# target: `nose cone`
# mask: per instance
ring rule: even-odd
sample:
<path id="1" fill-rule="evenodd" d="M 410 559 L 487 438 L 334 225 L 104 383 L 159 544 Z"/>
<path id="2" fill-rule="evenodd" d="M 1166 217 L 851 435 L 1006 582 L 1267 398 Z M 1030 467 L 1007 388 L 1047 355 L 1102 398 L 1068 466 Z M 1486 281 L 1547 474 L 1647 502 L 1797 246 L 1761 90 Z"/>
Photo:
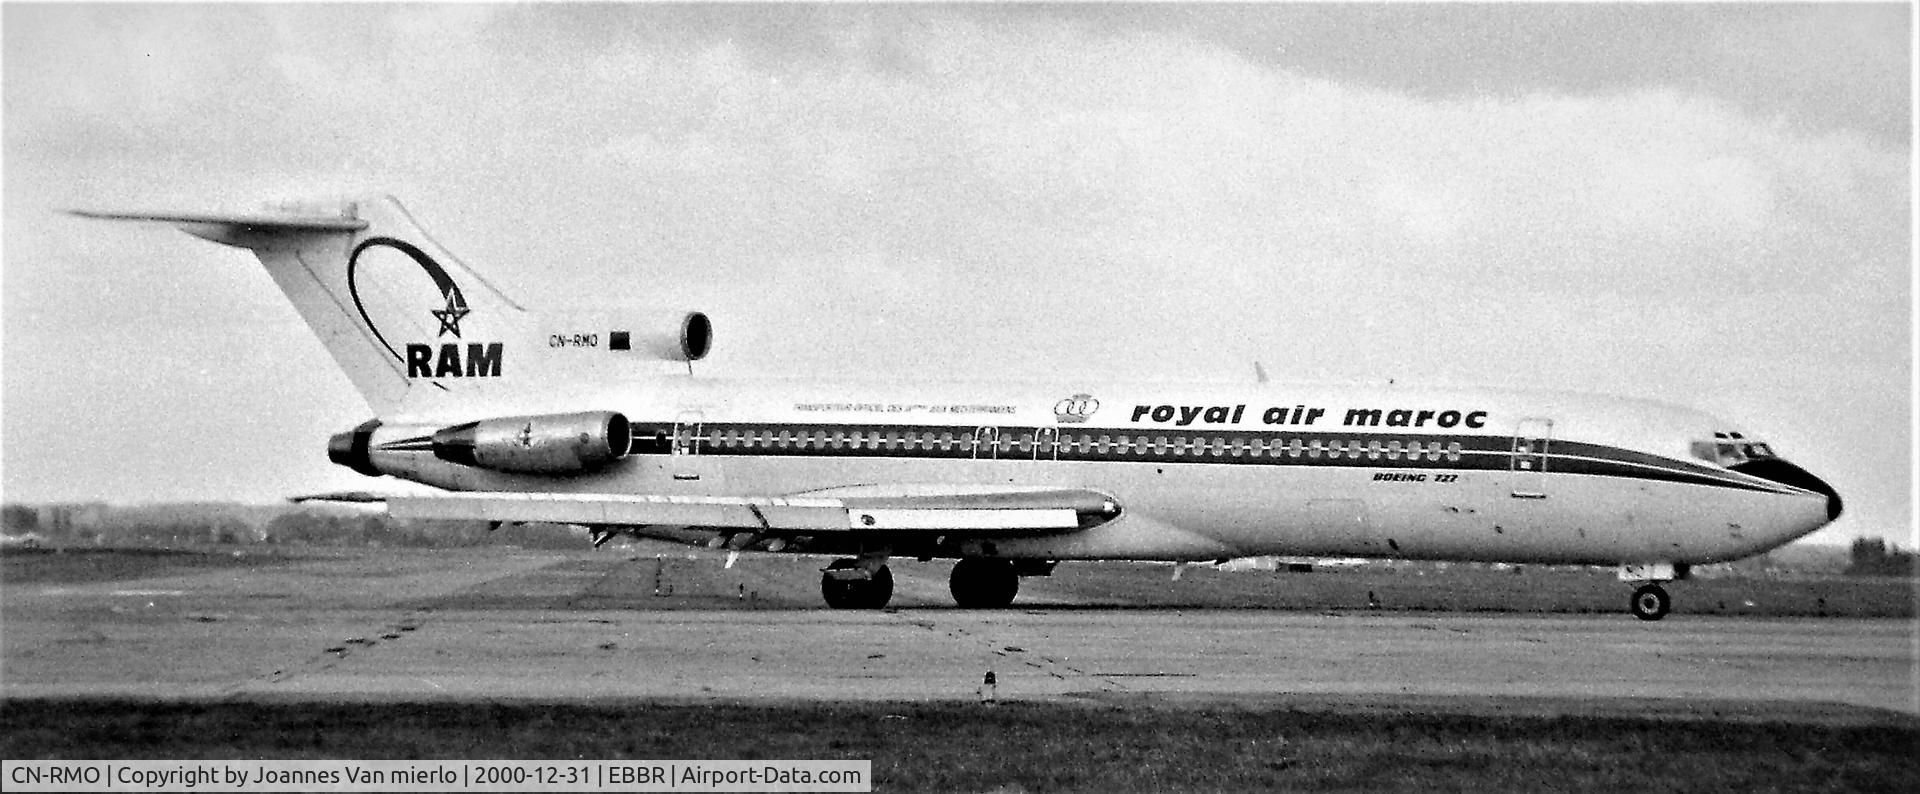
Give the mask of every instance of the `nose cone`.
<path id="1" fill-rule="evenodd" d="M 1799 466 L 1780 459 L 1753 460 L 1732 468 L 1736 471 L 1826 496 L 1828 521 L 1836 520 L 1841 514 L 1843 509 L 1842 499 L 1835 489 L 1827 483 Z"/>

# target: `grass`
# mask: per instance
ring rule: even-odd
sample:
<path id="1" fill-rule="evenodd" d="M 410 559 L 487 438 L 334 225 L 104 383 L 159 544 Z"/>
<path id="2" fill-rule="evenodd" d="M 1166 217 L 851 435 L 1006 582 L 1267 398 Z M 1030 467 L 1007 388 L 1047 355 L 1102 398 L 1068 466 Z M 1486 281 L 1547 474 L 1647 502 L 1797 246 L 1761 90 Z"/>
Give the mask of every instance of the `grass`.
<path id="1" fill-rule="evenodd" d="M 184 550 L 157 548 L 96 547 L 9 549 L 0 554 L 0 584 L 80 583 L 115 581 L 182 574 L 216 568 L 255 567 L 284 564 L 289 559 L 270 549 Z"/>
<path id="2" fill-rule="evenodd" d="M 1625 613 L 1632 588 L 1610 572 L 1578 567 L 1525 566 L 1505 571 L 1458 566 L 1442 569 L 1410 566 L 1396 570 L 1374 567 L 1299 573 L 1275 572 L 1230 572 L 1199 568 L 1187 571 L 1179 582 L 1171 582 L 1166 566 L 1094 563 L 1062 565 L 1051 582 L 1074 596 L 1094 601 L 1120 600 L 1170 608 L 1244 608 L 1306 610 L 1378 610 L 1436 612 Z M 1915 580 L 1892 577 L 1728 577 L 1691 579 L 1667 585 L 1678 613 L 1770 617 L 1914 617 Z"/>
<path id="3" fill-rule="evenodd" d="M 1229 572 L 1194 565 L 1175 583 L 1170 566 L 1119 562 L 1066 562 L 1049 578 L 1023 580 L 1023 591 L 1123 608 L 1214 609 L 1267 609 L 1292 611 L 1483 612 L 1623 614 L 1632 589 L 1609 572 L 1579 567 L 1526 566 L 1502 571 L 1475 567 L 1377 566 L 1299 573 L 1251 571 Z M 577 588 L 534 600 L 507 579 L 437 606 L 481 608 L 490 593 L 495 606 L 511 608 L 818 609 L 818 576 L 826 557 L 749 553 L 731 569 L 721 567 L 722 553 L 661 545 L 637 554 L 614 549 L 591 552 L 519 552 L 553 554 L 556 564 L 577 567 Z M 310 560 L 413 555 L 437 561 L 473 554 L 501 553 L 482 549 L 434 550 L 255 546 L 198 550 L 75 548 L 63 550 L 9 550 L 0 556 L 0 584 L 101 582 L 164 576 L 222 567 L 291 565 Z M 1676 613 L 1758 617 L 1914 618 L 1917 580 L 1897 577 L 1821 576 L 1786 577 L 1729 576 L 1670 583 Z M 911 571 L 943 582 L 952 562 L 896 560 L 896 572 Z M 662 548 L 672 556 L 656 561 L 651 555 Z M 1015 607 L 1036 608 L 1016 599 Z"/>
<path id="4" fill-rule="evenodd" d="M 864 759 L 874 761 L 875 791 L 1390 790 L 1912 791 L 1920 786 L 1920 726 L 1893 719 L 1879 724 L 1812 724 L 1619 717 L 1317 711 L 1238 705 L 1116 705 L 1109 703 L 1002 703 L 697 704 L 645 702 L 558 704 L 168 702 L 93 699 L 8 701 L 0 712 L 0 758 L 687 759 Z"/>

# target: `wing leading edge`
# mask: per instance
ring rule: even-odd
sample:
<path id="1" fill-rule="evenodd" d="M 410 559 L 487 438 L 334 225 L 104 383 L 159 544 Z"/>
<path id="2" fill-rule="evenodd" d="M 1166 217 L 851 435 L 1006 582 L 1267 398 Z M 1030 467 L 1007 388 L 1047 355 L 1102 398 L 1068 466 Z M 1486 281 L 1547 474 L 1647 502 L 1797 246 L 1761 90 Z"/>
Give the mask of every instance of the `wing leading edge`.
<path id="1" fill-rule="evenodd" d="M 1076 530 L 1098 525 L 1119 515 L 1119 506 L 1111 498 L 1093 491 L 1063 490 L 936 495 L 832 497 L 827 496 L 749 497 L 528 493 L 465 493 L 429 496 L 399 496 L 387 498 L 389 513 L 398 518 L 472 520 L 496 522 L 547 522 L 603 526 L 672 526 L 746 530 L 767 533 L 839 533 L 893 531 L 933 531 L 979 535 Z"/>

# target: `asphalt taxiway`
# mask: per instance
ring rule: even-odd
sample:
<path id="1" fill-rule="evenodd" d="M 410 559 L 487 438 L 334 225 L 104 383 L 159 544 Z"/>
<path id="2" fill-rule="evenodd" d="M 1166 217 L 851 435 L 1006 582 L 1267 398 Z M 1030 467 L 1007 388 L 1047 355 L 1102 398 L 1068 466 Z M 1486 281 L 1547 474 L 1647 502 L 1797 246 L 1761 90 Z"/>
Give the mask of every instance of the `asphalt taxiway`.
<path id="1" fill-rule="evenodd" d="M 582 698 L 966 699 L 980 698 L 989 671 L 996 698 L 1128 697 L 1225 699 L 1288 696 L 1364 700 L 1529 700 L 1632 710 L 1651 702 L 1732 710 L 1763 703 L 1805 711 L 1851 707 L 1920 714 L 1913 621 L 1892 619 L 1771 619 L 1676 615 L 1654 624 L 1619 615 L 1568 616 L 1164 610 L 1067 603 L 1035 580 L 1015 609 L 995 611 L 954 610 L 936 573 L 899 565 L 894 610 L 852 613 L 813 607 L 815 581 L 742 564 L 725 570 L 719 561 L 469 551 L 449 554 L 343 555 L 110 582 L 0 584 L 0 694 L 8 696 L 285 697 L 336 700 Z"/>

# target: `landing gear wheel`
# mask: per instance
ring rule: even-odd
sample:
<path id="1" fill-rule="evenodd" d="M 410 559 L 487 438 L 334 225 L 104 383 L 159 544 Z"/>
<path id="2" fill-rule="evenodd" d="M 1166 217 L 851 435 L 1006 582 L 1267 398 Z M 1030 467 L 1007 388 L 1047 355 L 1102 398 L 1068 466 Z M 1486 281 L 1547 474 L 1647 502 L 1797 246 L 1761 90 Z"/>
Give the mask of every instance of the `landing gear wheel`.
<path id="1" fill-rule="evenodd" d="M 1633 593 L 1630 604 L 1631 611 L 1638 618 L 1644 621 L 1657 621 L 1667 615 L 1671 607 L 1671 599 L 1667 592 L 1658 584 L 1647 584 L 1639 588 Z"/>
<path id="2" fill-rule="evenodd" d="M 1019 579 L 1012 564 L 1009 560 L 991 558 L 964 558 L 955 564 L 950 577 L 950 590 L 957 605 L 964 608 L 996 609 L 1010 606 L 1018 591 Z"/>
<path id="3" fill-rule="evenodd" d="M 821 586 L 823 598 L 829 607 L 837 609 L 882 609 L 889 602 L 893 588 L 893 581 L 889 567 L 883 564 L 866 579 L 835 579 L 831 571 L 854 569 L 861 567 L 857 559 L 846 558 L 833 561 L 822 575 Z"/>

